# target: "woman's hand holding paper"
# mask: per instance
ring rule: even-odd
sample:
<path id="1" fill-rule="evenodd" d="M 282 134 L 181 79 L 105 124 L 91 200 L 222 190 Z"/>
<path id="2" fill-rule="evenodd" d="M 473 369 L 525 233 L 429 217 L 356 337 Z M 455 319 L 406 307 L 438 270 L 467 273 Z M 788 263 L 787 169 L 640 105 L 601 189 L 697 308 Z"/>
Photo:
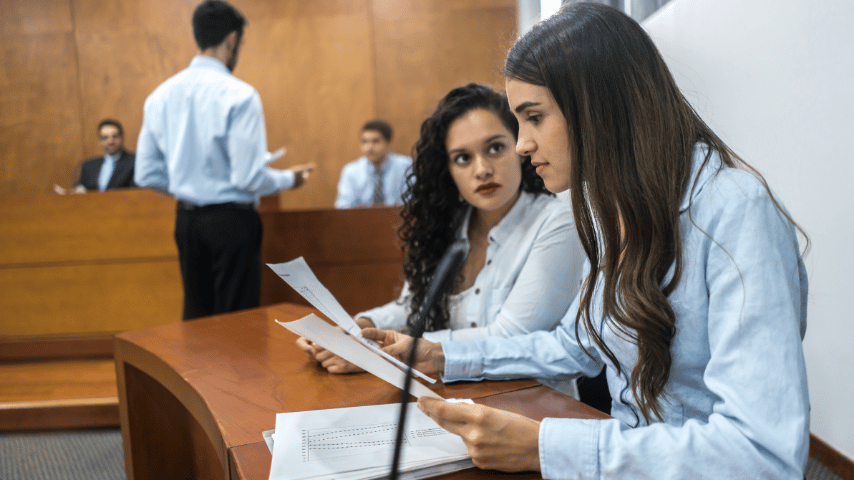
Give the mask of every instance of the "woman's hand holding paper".
<path id="1" fill-rule="evenodd" d="M 507 472 L 540 471 L 539 452 L 539 422 L 517 414 L 481 405 L 462 403 L 452 403 L 433 398 L 423 397 L 418 400 L 418 407 L 444 429 L 461 437 L 466 445 L 475 465 L 483 469 L 493 469 Z"/>
<path id="2" fill-rule="evenodd" d="M 380 344 L 383 351 L 403 362 L 407 362 L 413 338 L 407 335 L 391 330 L 381 330 L 373 328 L 362 329 L 362 335 L 367 339 L 373 340 Z M 440 343 L 435 343 L 420 339 L 418 343 L 418 350 L 413 368 L 427 374 L 434 373 L 442 373 L 444 369 L 444 354 Z"/>

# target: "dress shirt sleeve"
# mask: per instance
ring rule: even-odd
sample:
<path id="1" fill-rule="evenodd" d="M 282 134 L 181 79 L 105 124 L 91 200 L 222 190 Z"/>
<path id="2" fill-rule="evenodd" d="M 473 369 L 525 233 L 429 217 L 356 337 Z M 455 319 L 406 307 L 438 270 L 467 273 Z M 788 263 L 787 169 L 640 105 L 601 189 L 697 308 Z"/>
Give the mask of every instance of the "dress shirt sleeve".
<path id="1" fill-rule="evenodd" d="M 245 101 L 237 103 L 230 113 L 226 145 L 231 165 L 231 182 L 239 189 L 256 196 L 270 195 L 293 187 L 295 182 L 294 171 L 273 169 L 267 166 L 267 151 L 266 132 L 263 111 L 259 95 L 254 91 Z"/>
<path id="2" fill-rule="evenodd" d="M 476 341 L 441 341 L 445 360 L 443 381 L 448 382 L 466 380 L 534 378 L 572 379 L 580 375 L 593 376 L 599 373 L 604 365 L 585 335 L 583 327 L 578 330 L 583 342 L 578 341 L 575 334 L 575 318 L 579 303 L 579 298 L 577 294 L 560 324 L 553 331 L 536 331 L 529 334 L 509 337 L 489 337 Z M 585 345 L 592 357 L 583 352 L 581 344 Z"/>
<path id="3" fill-rule="evenodd" d="M 369 319 L 375 324 L 376 328 L 401 332 L 405 330 L 407 326 L 409 298 L 410 294 L 408 283 L 405 283 L 398 299 L 387 304 L 364 312 L 358 313 L 355 318 L 363 317 Z"/>
<path id="4" fill-rule="evenodd" d="M 470 341 L 492 336 L 510 337 L 540 330 L 551 330 L 560 322 L 580 288 L 584 255 L 571 216 L 560 210 L 554 212 L 542 225 L 533 245 L 517 278 L 495 318 L 487 326 L 435 332 L 428 339 L 432 341 L 454 340 L 459 341 Z M 513 252 L 501 252 L 498 254 L 513 254 Z"/>
<path id="5" fill-rule="evenodd" d="M 335 208 L 342 209 L 356 207 L 356 192 L 353 183 L 353 176 L 354 172 L 351 164 L 347 164 L 342 170 L 337 189 L 337 197 L 335 203 Z"/>
<path id="6" fill-rule="evenodd" d="M 141 187 L 145 187 L 168 193 L 169 179 L 165 156 L 158 142 L 155 133 L 147 123 L 152 116 L 150 98 L 145 104 L 143 124 L 138 139 L 134 170 L 134 183 Z"/>
<path id="7" fill-rule="evenodd" d="M 541 425 L 539 441 L 543 478 L 721 479 L 728 478 L 802 479 L 808 451 L 809 410 L 804 359 L 801 346 L 805 276 L 791 224 L 781 215 L 763 189 L 744 187 L 740 192 L 712 198 L 721 205 L 720 214 L 700 222 L 708 236 L 695 236 L 706 244 L 696 250 L 705 255 L 706 277 L 682 281 L 704 281 L 708 290 L 708 343 L 710 358 L 700 378 L 715 398 L 708 420 L 689 419 L 680 425 L 673 422 L 631 428 L 616 420 L 596 421 L 547 418 Z M 693 405 L 666 403 L 664 408 L 681 413 Z M 681 372 L 670 372 L 672 378 Z"/>

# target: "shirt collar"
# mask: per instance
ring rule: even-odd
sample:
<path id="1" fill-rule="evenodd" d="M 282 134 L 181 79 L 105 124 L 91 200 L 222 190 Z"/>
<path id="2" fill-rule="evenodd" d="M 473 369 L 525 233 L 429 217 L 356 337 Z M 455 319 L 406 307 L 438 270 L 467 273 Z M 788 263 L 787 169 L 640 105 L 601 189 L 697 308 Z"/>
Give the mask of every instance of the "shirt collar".
<path id="1" fill-rule="evenodd" d="M 111 155 L 109 154 L 105 154 L 104 157 L 105 161 L 110 161 L 115 164 L 120 157 L 122 152 L 118 152 L 116 153 Z"/>
<path id="2" fill-rule="evenodd" d="M 692 158 L 692 167 L 688 187 L 684 193 L 682 202 L 680 206 L 680 214 L 689 208 L 692 201 L 698 197 L 703 188 L 708 182 L 723 166 L 719 154 L 714 150 L 705 166 L 703 165 L 709 147 L 703 143 L 699 143 L 695 146 Z"/>
<path id="3" fill-rule="evenodd" d="M 196 55 L 192 60 L 190 64 L 190 68 L 200 68 L 214 70 L 218 71 L 222 73 L 231 74 L 227 67 L 222 62 L 215 58 L 205 55 Z"/>
<path id="4" fill-rule="evenodd" d="M 511 209 L 502 219 L 489 233 L 488 237 L 490 242 L 492 242 L 499 246 L 510 236 L 522 221 L 522 220 L 529 211 L 531 206 L 537 197 L 533 194 L 522 190 L 516 202 Z M 458 238 L 468 242 L 468 228 L 473 207 L 469 206 L 458 233 Z"/>
<path id="5" fill-rule="evenodd" d="M 388 170 L 389 166 L 389 158 L 391 154 L 388 154 L 384 160 L 380 165 L 380 172 L 384 173 Z M 371 172 L 377 171 L 374 163 L 370 161 L 367 157 L 363 157 L 365 161 Z"/>

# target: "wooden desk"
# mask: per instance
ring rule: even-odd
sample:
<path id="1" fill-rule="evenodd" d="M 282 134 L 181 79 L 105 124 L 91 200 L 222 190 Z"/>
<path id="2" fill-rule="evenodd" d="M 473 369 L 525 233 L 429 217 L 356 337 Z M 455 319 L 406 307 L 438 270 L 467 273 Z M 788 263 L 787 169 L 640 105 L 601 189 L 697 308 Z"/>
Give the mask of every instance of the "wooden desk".
<path id="1" fill-rule="evenodd" d="M 316 311 L 307 307 L 284 304 L 120 334 L 115 338 L 115 355 L 126 468 L 128 480 L 177 478 L 232 479 L 268 479 L 271 456 L 261 435 L 262 431 L 275 428 L 275 413 L 391 403 L 399 401 L 399 390 L 369 374 L 337 376 L 326 373 L 293 345 L 296 337 L 272 320 L 290 321 Z M 603 418 L 604 414 L 527 380 L 445 384 L 439 382 L 431 388 L 443 397 L 474 398 L 478 403 L 505 408 L 536 418 L 551 416 L 587 418 Z M 446 478 L 481 478 L 489 473 L 473 469 L 453 474 Z M 539 478 L 528 473 L 517 478 Z"/>

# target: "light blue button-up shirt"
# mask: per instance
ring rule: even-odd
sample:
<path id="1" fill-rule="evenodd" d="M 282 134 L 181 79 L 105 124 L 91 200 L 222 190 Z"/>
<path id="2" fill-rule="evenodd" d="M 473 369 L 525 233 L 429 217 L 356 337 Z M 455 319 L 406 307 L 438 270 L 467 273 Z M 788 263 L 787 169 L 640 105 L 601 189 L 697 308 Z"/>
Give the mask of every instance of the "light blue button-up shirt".
<path id="1" fill-rule="evenodd" d="M 373 195 L 376 178 L 374 164 L 365 156 L 345 165 L 342 170 L 337 189 L 336 208 L 349 208 L 373 205 Z M 393 153 L 389 153 L 381 168 L 384 205 L 399 205 L 403 204 L 402 197 L 406 187 L 406 177 L 410 172 L 412 161 L 410 157 Z"/>
<path id="2" fill-rule="evenodd" d="M 211 57 L 200 55 L 194 58 L 188 67 L 163 83 L 147 99 L 144 106 L 144 117 L 136 151 L 135 180 L 137 185 L 167 191 L 178 199 L 202 205 L 228 202 L 257 203 L 260 196 L 268 195 L 293 187 L 295 178 L 293 171 L 272 169 L 266 165 L 267 151 L 266 132 L 260 96 L 252 86 L 234 77 L 223 63 Z"/>
<path id="3" fill-rule="evenodd" d="M 808 453 L 809 405 L 805 365 L 801 342 L 806 328 L 807 279 L 794 228 L 776 207 L 758 179 L 746 171 L 721 167 L 715 155 L 697 178 L 693 192 L 686 193 L 680 219 L 683 236 L 684 270 L 678 286 L 668 299 L 676 314 L 676 334 L 671 346 L 672 366 L 662 401 L 664 420 L 645 425 L 624 375 L 616 376 L 614 367 L 582 331 L 580 341 L 595 358 L 586 356 L 574 334 L 578 297 L 556 330 L 509 338 L 491 338 L 476 342 L 443 342 L 446 381 L 468 379 L 595 375 L 605 363 L 613 402 L 612 420 L 544 419 L 539 430 L 540 463 L 544 478 L 721 479 L 802 479 Z M 594 318 L 599 318 L 599 330 L 625 372 L 631 372 L 637 360 L 637 347 L 602 322 L 601 295 L 598 291 Z M 698 148 L 693 163 L 695 175 L 705 152 Z"/>
<path id="4" fill-rule="evenodd" d="M 115 168 L 116 163 L 120 155 L 113 155 L 105 154 L 99 173 L 98 182 L 98 186 L 100 191 L 106 190 Z"/>

